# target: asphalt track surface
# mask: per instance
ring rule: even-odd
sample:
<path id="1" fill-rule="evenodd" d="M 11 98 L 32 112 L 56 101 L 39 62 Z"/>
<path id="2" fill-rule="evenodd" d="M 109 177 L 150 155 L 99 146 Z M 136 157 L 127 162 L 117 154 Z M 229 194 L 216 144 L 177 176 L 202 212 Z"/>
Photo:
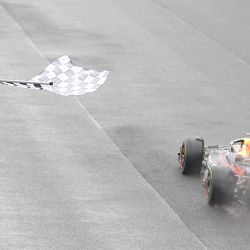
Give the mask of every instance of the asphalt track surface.
<path id="1" fill-rule="evenodd" d="M 173 1 L 169 0 L 130 0 L 64 1 L 54 0 L 37 2 L 28 0 L 23 3 L 16 0 L 0 1 L 0 52 L 1 78 L 20 78 L 27 79 L 38 73 L 52 60 L 67 53 L 75 63 L 89 68 L 111 70 L 110 77 L 103 87 L 96 92 L 79 98 L 68 98 L 45 92 L 11 88 L 3 86 L 0 93 L 0 143 L 1 147 L 0 204 L 0 249 L 219 249 L 248 249 L 250 242 L 250 214 L 243 205 L 235 204 L 231 207 L 209 207 L 205 201 L 200 178 L 186 178 L 181 175 L 176 160 L 177 149 L 183 138 L 199 134 L 203 136 L 206 144 L 224 144 L 250 130 L 249 123 L 250 36 L 248 31 L 250 22 L 249 10 L 250 4 L 242 0 Z"/>

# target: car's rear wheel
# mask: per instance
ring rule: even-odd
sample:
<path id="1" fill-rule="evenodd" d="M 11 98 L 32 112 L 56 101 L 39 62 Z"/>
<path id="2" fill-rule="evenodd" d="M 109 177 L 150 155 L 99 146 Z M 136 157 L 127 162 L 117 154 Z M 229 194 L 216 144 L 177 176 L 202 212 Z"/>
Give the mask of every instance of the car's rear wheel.
<path id="1" fill-rule="evenodd" d="M 247 190 L 245 194 L 245 202 L 246 206 L 250 211 L 250 190 Z"/>
<path id="2" fill-rule="evenodd" d="M 231 204 L 234 197 L 235 179 L 235 177 L 232 172 L 231 169 L 222 167 L 213 167 L 208 169 L 208 171 L 205 182 L 205 191 L 206 195 L 209 205 L 213 206 L 217 204 L 218 205 L 222 205 L 226 204 L 229 205 Z"/>
<path id="3" fill-rule="evenodd" d="M 203 139 L 198 138 L 196 139 L 188 139 L 183 142 L 180 152 L 180 162 L 182 170 L 183 175 L 199 175 L 201 171 L 204 154 L 204 143 Z"/>

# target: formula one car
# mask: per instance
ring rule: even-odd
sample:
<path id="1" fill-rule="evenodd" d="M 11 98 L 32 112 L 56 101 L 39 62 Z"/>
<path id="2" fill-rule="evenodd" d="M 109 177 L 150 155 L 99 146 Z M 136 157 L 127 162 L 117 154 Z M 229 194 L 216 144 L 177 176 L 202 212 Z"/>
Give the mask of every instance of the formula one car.
<path id="1" fill-rule="evenodd" d="M 246 137 L 234 140 L 227 146 L 217 146 L 219 145 L 205 147 L 203 138 L 197 137 L 194 139 L 187 139 L 181 144 L 180 151 L 178 154 L 178 160 L 180 164 L 181 170 L 184 175 L 200 175 L 202 169 L 205 169 L 204 173 L 203 182 L 205 188 L 205 192 L 208 203 L 212 206 L 215 205 L 221 205 L 225 204 L 230 205 L 234 199 L 241 201 L 250 206 L 250 133 Z"/>

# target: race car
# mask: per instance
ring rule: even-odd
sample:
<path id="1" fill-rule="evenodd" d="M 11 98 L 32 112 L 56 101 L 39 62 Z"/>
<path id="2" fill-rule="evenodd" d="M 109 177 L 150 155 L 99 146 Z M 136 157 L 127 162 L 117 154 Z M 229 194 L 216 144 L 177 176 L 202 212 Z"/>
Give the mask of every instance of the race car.
<path id="1" fill-rule="evenodd" d="M 180 164 L 181 171 L 183 175 L 200 175 L 201 171 L 204 174 L 203 179 L 203 185 L 205 189 L 205 194 L 209 205 L 213 206 L 216 205 L 225 205 L 223 204 L 231 205 L 233 200 L 237 200 L 249 206 L 250 204 L 250 134 L 246 134 L 246 137 L 234 140 L 227 146 L 221 146 L 217 145 L 205 147 L 203 138 L 199 137 L 184 140 L 180 148 L 178 155 L 178 160 Z M 206 171 L 202 171 L 203 168 Z"/>

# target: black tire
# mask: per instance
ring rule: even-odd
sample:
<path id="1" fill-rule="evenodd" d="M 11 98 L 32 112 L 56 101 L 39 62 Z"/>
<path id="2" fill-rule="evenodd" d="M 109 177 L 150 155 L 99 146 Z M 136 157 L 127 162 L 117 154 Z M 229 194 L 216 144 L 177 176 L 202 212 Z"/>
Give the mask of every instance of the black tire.
<path id="1" fill-rule="evenodd" d="M 208 173 L 206 183 L 205 185 L 207 198 L 209 205 L 213 206 L 216 205 L 231 205 L 234 195 L 235 184 L 236 182 L 235 177 L 231 169 L 230 168 L 220 167 L 212 167 L 208 169 Z"/>
<path id="2" fill-rule="evenodd" d="M 245 204 L 248 210 L 250 210 L 250 190 L 247 190 L 245 194 Z"/>
<path id="3" fill-rule="evenodd" d="M 188 139 L 184 141 L 182 145 L 180 154 L 182 157 L 182 161 L 181 165 L 182 169 L 182 173 L 185 175 L 199 175 L 201 171 L 204 154 L 204 143 L 203 139 L 197 138 L 195 139 Z"/>

